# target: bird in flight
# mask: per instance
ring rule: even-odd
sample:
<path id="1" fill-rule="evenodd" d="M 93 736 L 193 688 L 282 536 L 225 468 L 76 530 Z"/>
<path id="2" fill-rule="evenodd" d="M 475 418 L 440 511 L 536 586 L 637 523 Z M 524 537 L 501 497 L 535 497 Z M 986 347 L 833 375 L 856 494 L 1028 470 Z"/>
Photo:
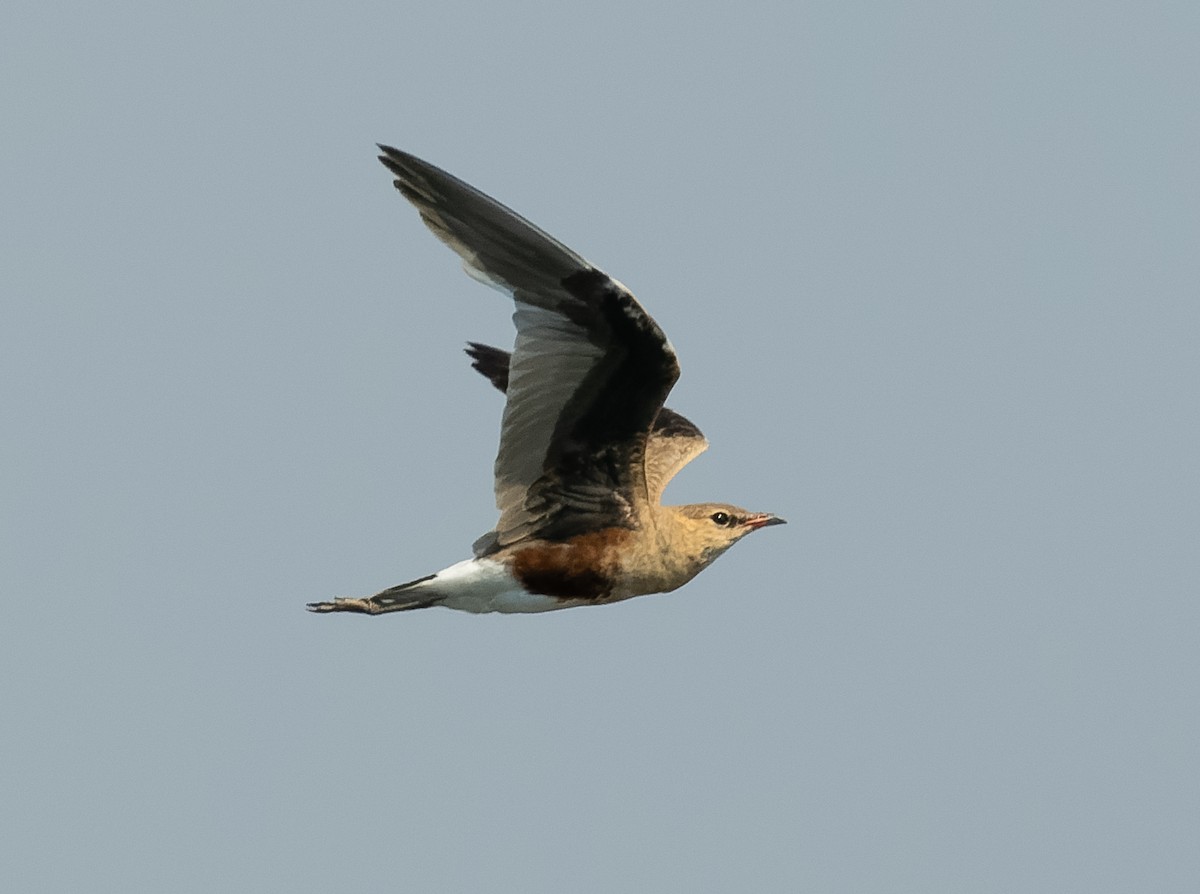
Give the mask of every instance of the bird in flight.
<path id="1" fill-rule="evenodd" d="M 703 434 L 689 420 L 662 405 L 680 373 L 676 355 L 666 336 L 626 287 L 505 206 L 441 169 L 400 150 L 381 145 L 380 161 L 395 175 L 394 186 L 415 206 L 427 227 L 460 256 L 467 274 L 512 296 L 517 339 L 512 353 L 473 342 L 467 350 L 475 368 L 507 395 L 494 474 L 498 520 L 494 529 L 475 541 L 473 557 L 437 572 L 363 598 L 342 598 L 308 604 L 310 611 L 376 614 L 438 606 L 471 612 L 527 613 L 615 602 L 641 595 L 673 591 L 688 582 L 740 539 L 759 528 L 785 523 L 777 516 L 721 503 L 661 505 L 661 495 L 670 478 L 708 446 Z"/>

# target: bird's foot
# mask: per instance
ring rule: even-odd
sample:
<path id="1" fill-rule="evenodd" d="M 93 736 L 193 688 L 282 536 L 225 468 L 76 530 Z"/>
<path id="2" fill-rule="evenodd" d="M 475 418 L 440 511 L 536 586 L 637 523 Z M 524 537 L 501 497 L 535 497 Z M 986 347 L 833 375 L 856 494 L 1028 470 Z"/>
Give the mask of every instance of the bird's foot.
<path id="1" fill-rule="evenodd" d="M 318 613 L 341 612 L 353 612 L 375 614 L 381 612 L 381 607 L 368 598 L 337 597 L 331 601 L 308 603 L 306 607 L 310 611 Z"/>

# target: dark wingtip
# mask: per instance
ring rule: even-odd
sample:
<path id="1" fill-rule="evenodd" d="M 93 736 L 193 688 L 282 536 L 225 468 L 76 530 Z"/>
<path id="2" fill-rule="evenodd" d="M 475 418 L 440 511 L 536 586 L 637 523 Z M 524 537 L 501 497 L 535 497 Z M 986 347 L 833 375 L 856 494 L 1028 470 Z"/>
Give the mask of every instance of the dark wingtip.
<path id="1" fill-rule="evenodd" d="M 472 368 L 481 373 L 502 393 L 506 393 L 508 384 L 510 364 L 510 353 L 504 350 L 480 343 L 468 342 L 468 347 L 463 350 L 472 360 Z"/>
<path id="2" fill-rule="evenodd" d="M 410 175 L 406 167 L 411 157 L 393 147 L 383 144 L 376 144 L 383 154 L 377 156 L 379 161 L 396 177 L 395 186 L 403 191 L 404 187 L 404 179 Z"/>

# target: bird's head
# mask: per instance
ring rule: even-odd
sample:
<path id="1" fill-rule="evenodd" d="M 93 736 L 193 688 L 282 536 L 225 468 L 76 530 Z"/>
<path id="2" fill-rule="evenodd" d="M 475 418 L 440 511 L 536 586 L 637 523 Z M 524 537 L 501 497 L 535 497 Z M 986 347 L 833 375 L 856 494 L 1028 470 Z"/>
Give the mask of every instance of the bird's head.
<path id="1" fill-rule="evenodd" d="M 764 527 L 786 523 L 784 519 L 768 513 L 753 512 L 733 505 L 718 503 L 703 503 L 669 507 L 678 522 L 678 529 L 686 552 L 704 568 L 747 534 Z"/>

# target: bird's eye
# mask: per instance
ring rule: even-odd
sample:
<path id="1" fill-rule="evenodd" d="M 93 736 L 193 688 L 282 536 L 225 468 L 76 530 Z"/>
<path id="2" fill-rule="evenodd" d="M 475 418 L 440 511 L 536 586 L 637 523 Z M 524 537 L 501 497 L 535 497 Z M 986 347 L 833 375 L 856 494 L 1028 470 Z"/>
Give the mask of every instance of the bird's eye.
<path id="1" fill-rule="evenodd" d="M 725 526 L 730 524 L 732 520 L 730 515 L 727 512 L 719 511 L 712 514 L 710 517 L 713 522 L 718 525 Z"/>

